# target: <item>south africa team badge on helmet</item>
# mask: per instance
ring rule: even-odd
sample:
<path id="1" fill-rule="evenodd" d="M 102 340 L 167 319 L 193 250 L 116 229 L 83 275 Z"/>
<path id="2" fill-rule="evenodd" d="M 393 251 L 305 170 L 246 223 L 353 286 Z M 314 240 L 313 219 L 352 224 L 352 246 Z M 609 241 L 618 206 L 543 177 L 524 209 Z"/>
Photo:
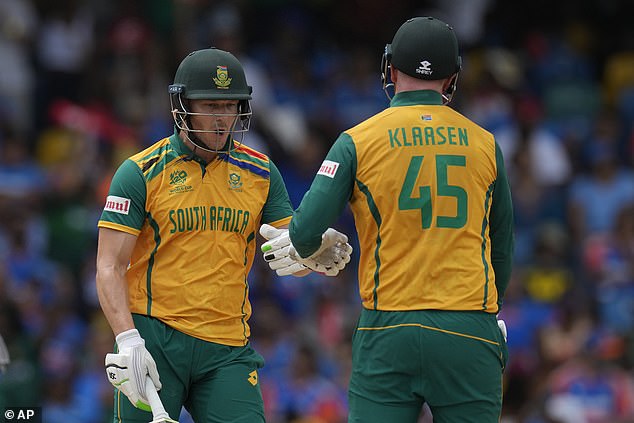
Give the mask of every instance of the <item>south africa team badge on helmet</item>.
<path id="1" fill-rule="evenodd" d="M 228 74 L 227 66 L 217 65 L 216 75 L 213 79 L 215 83 L 217 88 L 222 89 L 228 89 L 231 83 L 232 79 Z"/>

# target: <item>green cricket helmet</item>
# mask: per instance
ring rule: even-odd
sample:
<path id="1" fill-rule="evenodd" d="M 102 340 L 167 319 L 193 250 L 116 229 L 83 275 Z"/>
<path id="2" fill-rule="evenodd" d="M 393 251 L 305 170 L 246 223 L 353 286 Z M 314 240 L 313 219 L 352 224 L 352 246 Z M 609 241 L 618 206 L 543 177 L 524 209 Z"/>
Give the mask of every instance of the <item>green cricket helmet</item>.
<path id="1" fill-rule="evenodd" d="M 238 100 L 237 113 L 230 115 L 236 117 L 233 127 L 226 131 L 228 136 L 235 133 L 239 133 L 243 135 L 249 130 L 252 113 L 249 101 L 251 99 L 252 87 L 247 84 L 245 73 L 241 64 L 234 55 L 226 51 L 211 47 L 207 49 L 199 50 L 192 52 L 183 59 L 176 72 L 173 84 L 169 85 L 170 102 L 176 127 L 187 132 L 194 143 L 199 144 L 195 133 L 210 132 L 218 132 L 193 129 L 190 120 L 190 116 L 196 115 L 219 116 L 205 113 L 194 113 L 190 111 L 189 100 Z M 199 145 L 203 150 L 205 146 Z"/>
<path id="2" fill-rule="evenodd" d="M 425 80 L 440 80 L 453 77 L 450 87 L 443 95 L 447 104 L 451 99 L 457 80 L 457 76 L 461 69 L 461 58 L 459 54 L 458 41 L 453 28 L 441 20 L 431 17 L 414 17 L 403 23 L 394 36 L 392 43 L 386 45 L 382 59 L 381 76 L 384 89 L 394 84 L 388 81 L 389 75 L 389 67 L 393 66 L 400 71 L 412 77 Z"/>

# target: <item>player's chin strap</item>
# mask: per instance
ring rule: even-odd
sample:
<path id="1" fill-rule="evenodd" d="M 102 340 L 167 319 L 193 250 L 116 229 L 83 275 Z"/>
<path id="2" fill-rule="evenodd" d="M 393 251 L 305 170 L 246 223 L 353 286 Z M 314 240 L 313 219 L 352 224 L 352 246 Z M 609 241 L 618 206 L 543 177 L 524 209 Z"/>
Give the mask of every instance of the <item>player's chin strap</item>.
<path id="1" fill-rule="evenodd" d="M 186 129 L 184 130 L 186 139 L 191 142 L 194 148 L 192 153 L 196 153 L 196 149 L 200 149 L 207 152 L 219 154 L 220 153 L 227 153 L 233 150 L 231 147 L 232 133 L 230 132 L 227 136 L 226 142 L 222 148 L 218 150 L 212 149 L 206 146 L 194 132 Z"/>
<path id="2" fill-rule="evenodd" d="M 384 52 L 381 59 L 381 81 L 383 89 L 390 102 L 394 94 L 394 83 L 390 80 L 391 59 L 392 53 L 391 48 L 391 44 L 387 44 L 385 47 Z M 390 94 L 390 88 L 392 92 Z"/>
<path id="3" fill-rule="evenodd" d="M 233 142 L 236 126 L 239 122 L 239 118 L 236 114 L 234 122 L 229 131 L 223 130 L 219 132 L 227 132 L 227 139 L 221 149 L 210 149 L 196 134 L 196 132 L 213 133 L 218 134 L 218 131 L 197 130 L 193 129 L 190 118 L 190 113 L 179 95 L 177 106 L 174 105 L 173 97 L 169 97 L 172 107 L 172 114 L 175 125 L 178 130 L 184 131 L 187 141 L 191 142 L 194 147 L 210 153 L 227 153 L 232 151 L 239 147 L 243 142 L 245 132 L 249 130 L 248 125 L 237 131 L 240 135 L 240 140 L 236 143 Z"/>
<path id="4" fill-rule="evenodd" d="M 455 92 L 457 84 L 458 76 L 459 72 L 456 72 L 453 76 L 451 81 L 449 85 L 445 91 L 441 94 L 443 99 L 443 105 L 448 105 L 451 101 Z"/>
<path id="5" fill-rule="evenodd" d="M 184 131 L 187 142 L 188 141 L 192 144 L 194 148 L 193 153 L 195 153 L 196 149 L 200 149 L 207 152 L 214 153 L 226 153 L 232 151 L 232 147 L 231 143 L 232 139 L 233 131 L 228 132 L 226 141 L 222 148 L 218 150 L 212 149 L 205 145 L 203 141 L 196 135 L 195 131 L 190 129 L 191 122 L 189 120 L 189 116 L 179 118 L 182 125 L 176 125 L 178 129 Z M 241 133 L 241 139 L 238 145 L 242 144 L 243 133 Z"/>

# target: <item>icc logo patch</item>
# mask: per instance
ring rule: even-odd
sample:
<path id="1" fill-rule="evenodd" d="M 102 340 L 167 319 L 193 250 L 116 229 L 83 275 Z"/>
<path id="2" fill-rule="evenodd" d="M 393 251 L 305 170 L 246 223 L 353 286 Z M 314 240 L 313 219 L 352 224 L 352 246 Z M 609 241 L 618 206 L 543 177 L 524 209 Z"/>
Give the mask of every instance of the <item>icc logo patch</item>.
<path id="1" fill-rule="evenodd" d="M 242 183 L 240 174 L 234 172 L 229 174 L 229 178 L 228 182 L 230 190 L 241 190 L 243 183 Z"/>
<path id="2" fill-rule="evenodd" d="M 193 190 L 193 187 L 191 185 L 187 185 L 187 181 L 188 175 L 184 170 L 174 170 L 169 176 L 169 184 L 173 187 L 169 191 L 170 194 L 174 194 L 179 193 L 188 192 Z"/>
<path id="3" fill-rule="evenodd" d="M 183 170 L 176 170 L 170 174 L 170 185 L 181 185 L 185 183 L 187 178 L 187 173 Z"/>

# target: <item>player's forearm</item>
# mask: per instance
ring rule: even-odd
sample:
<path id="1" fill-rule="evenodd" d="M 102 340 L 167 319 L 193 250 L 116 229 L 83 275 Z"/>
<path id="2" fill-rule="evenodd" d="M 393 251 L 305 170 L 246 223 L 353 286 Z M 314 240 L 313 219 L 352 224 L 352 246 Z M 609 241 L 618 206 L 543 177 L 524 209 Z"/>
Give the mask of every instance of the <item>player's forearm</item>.
<path id="1" fill-rule="evenodd" d="M 341 214 L 351 197 L 356 170 L 356 154 L 352 139 L 345 132 L 336 140 L 312 183 L 310 188 L 295 211 L 289 227 L 289 235 L 300 257 L 309 257 L 320 247 L 322 240 L 322 235 L 327 228 L 332 226 Z"/>
<path id="2" fill-rule="evenodd" d="M 304 270 L 297 272 L 293 273 L 293 276 L 298 277 L 303 277 L 313 272 L 309 269 L 304 269 Z"/>
<path id="3" fill-rule="evenodd" d="M 97 267 L 96 286 L 101 308 L 115 335 L 127 330 L 134 328 L 134 325 L 129 307 L 127 285 L 125 278 L 125 269 L 117 269 L 114 267 Z"/>

